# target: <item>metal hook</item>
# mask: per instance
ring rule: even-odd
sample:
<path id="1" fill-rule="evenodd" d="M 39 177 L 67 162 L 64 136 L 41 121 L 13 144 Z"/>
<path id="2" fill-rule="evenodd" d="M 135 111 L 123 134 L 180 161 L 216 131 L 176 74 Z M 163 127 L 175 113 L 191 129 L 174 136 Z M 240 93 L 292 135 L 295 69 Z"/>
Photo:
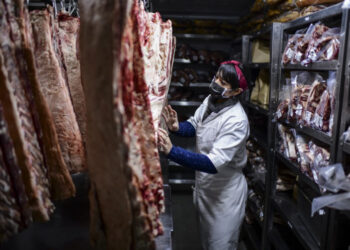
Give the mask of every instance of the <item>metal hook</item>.
<path id="1" fill-rule="evenodd" d="M 76 5 L 76 9 L 77 17 L 80 18 L 79 8 L 79 4 L 75 1 L 74 1 Z"/>
<path id="2" fill-rule="evenodd" d="M 58 16 L 57 15 L 57 4 L 56 0 L 52 0 L 52 4 L 54 11 L 54 17 Z"/>
<path id="3" fill-rule="evenodd" d="M 60 4 L 61 8 L 60 11 L 64 13 L 65 11 L 66 13 L 65 8 L 63 1 L 64 0 L 60 0 Z"/>
<path id="4" fill-rule="evenodd" d="M 72 8 L 70 12 L 70 16 L 71 15 L 73 14 L 76 9 L 77 11 L 77 6 L 76 2 L 72 0 L 73 1 L 70 0 L 72 4 Z"/>

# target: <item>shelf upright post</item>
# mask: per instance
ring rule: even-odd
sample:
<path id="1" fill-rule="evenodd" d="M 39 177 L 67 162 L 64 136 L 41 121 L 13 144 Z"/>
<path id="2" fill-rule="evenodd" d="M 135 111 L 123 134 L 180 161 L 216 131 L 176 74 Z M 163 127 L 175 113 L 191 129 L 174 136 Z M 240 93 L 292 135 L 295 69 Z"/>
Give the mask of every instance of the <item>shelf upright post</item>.
<path id="1" fill-rule="evenodd" d="M 350 34 L 350 9 L 344 9 L 342 14 L 341 35 L 341 43 L 342 45 L 339 52 L 338 69 L 341 72 L 337 74 L 337 83 L 341 85 L 336 90 L 337 100 L 334 119 L 335 119 L 337 126 L 336 130 L 337 134 L 335 135 L 333 128 L 333 135 L 332 137 L 334 146 L 332 154 L 334 157 L 333 162 L 339 162 L 343 163 L 344 159 L 344 145 L 343 134 L 349 125 L 350 117 L 350 101 L 349 103 L 350 89 L 350 42 L 349 38 Z M 337 226 L 339 212 L 334 209 L 330 210 L 329 221 L 326 234 L 327 236 L 325 249 L 337 249 L 337 232 L 338 224 Z"/>
<path id="2" fill-rule="evenodd" d="M 277 106 L 279 89 L 279 75 L 281 57 L 282 43 L 282 31 L 283 23 L 273 23 L 271 34 L 270 49 L 270 98 L 269 102 L 268 125 L 268 141 L 267 156 L 268 154 L 267 163 L 267 173 L 265 179 L 265 191 L 264 218 L 264 224 L 263 231 L 262 244 L 261 249 L 270 249 L 268 237 L 269 233 L 272 229 L 273 225 L 273 221 L 272 200 L 275 194 L 275 186 L 276 181 L 277 173 L 275 165 L 275 152 L 274 150 L 276 129 L 276 125 L 273 121 L 274 112 Z"/>
<path id="3" fill-rule="evenodd" d="M 251 48 L 250 42 L 251 36 L 247 35 L 243 35 L 242 38 L 242 62 L 245 67 L 247 67 L 248 64 L 250 59 L 250 46 Z M 250 86 L 251 78 L 251 71 L 246 68 L 245 71 L 248 83 Z M 248 102 L 250 97 L 250 91 L 246 91 L 244 94 L 243 98 L 245 102 Z"/>

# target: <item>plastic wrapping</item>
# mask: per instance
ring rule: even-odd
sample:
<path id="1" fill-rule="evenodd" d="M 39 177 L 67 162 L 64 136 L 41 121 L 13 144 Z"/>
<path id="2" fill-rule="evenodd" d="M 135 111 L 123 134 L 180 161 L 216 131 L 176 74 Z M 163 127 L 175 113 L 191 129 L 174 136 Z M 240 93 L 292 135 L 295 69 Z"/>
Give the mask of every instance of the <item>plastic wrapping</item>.
<path id="1" fill-rule="evenodd" d="M 350 0 L 345 0 L 342 6 L 343 9 L 349 9 L 350 7 Z"/>
<path id="2" fill-rule="evenodd" d="M 293 161 L 297 161 L 297 154 L 295 142 L 294 133 L 295 133 L 294 129 L 289 129 L 284 126 L 280 124 L 278 124 L 278 129 L 280 136 L 282 140 L 282 147 L 284 155 L 288 158 Z"/>
<path id="3" fill-rule="evenodd" d="M 310 126 L 317 107 L 320 101 L 322 95 L 327 86 L 324 81 L 320 79 L 316 79 L 313 83 L 308 97 L 307 106 L 304 112 L 303 113 L 302 121 L 303 125 Z"/>
<path id="4" fill-rule="evenodd" d="M 300 30 L 295 33 L 297 34 L 292 35 L 289 39 L 283 53 L 282 59 L 282 63 L 285 64 L 292 63 L 292 61 L 294 61 L 295 56 L 296 58 L 297 44 L 303 39 L 305 35 L 303 34 L 304 30 Z"/>
<path id="5" fill-rule="evenodd" d="M 305 57 L 301 64 L 306 65 L 313 62 L 320 61 L 327 61 L 332 60 L 337 58 L 339 52 L 340 46 L 340 39 L 339 41 L 340 33 L 340 28 L 334 28 L 330 29 L 326 26 L 319 23 L 319 24 L 315 25 L 313 32 L 312 38 L 305 53 Z"/>
<path id="6" fill-rule="evenodd" d="M 324 148 L 321 147 L 316 145 L 314 142 L 310 141 L 309 144 L 310 152 L 311 152 L 313 156 L 313 160 L 310 166 L 312 171 L 312 175 L 314 180 L 318 185 L 320 177 L 319 175 L 320 173 L 320 169 L 329 165 L 330 157 L 330 152 Z"/>
<path id="7" fill-rule="evenodd" d="M 350 179 L 345 175 L 342 164 L 337 164 L 333 165 L 324 167 L 319 170 L 319 187 L 335 193 L 342 190 L 347 192 L 339 194 L 333 195 L 327 195 L 316 198 L 312 201 L 312 216 L 319 210 L 325 207 L 328 207 L 340 210 L 350 210 Z"/>
<path id="8" fill-rule="evenodd" d="M 309 145 L 305 138 L 303 136 L 297 135 L 295 133 L 296 146 L 298 153 L 298 162 L 300 166 L 301 172 L 309 176 L 310 177 L 312 177 L 312 174 L 310 166 L 312 162 L 313 157 L 310 151 Z"/>
<path id="9" fill-rule="evenodd" d="M 302 85 L 298 84 L 298 72 L 293 72 L 295 71 L 291 72 L 291 91 L 289 111 L 288 115 L 288 119 L 293 122 L 295 122 L 297 119 L 297 108 L 302 91 Z"/>
<path id="10" fill-rule="evenodd" d="M 276 120 L 283 121 L 281 120 L 286 120 L 288 115 L 288 111 L 290 104 L 290 84 L 286 84 L 288 85 L 284 85 L 280 91 L 279 96 L 279 104 L 276 111 L 274 118 Z M 287 83 L 290 82 L 290 79 L 287 79 Z"/>

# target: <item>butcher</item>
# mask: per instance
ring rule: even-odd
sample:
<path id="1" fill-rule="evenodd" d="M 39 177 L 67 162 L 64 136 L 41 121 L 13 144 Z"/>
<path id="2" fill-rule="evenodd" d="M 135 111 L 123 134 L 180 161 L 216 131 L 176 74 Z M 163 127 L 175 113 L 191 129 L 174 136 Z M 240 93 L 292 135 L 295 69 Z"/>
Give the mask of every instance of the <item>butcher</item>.
<path id="1" fill-rule="evenodd" d="M 166 130 L 159 129 L 159 149 L 166 154 L 167 158 L 185 167 L 196 170 L 194 197 L 194 204 L 197 211 L 202 248 L 206 250 L 230 250 L 237 249 L 240 229 L 245 213 L 245 208 L 247 196 L 247 183 L 242 171 L 247 162 L 246 141 L 249 135 L 249 124 L 247 116 L 238 98 L 247 88 L 247 80 L 243 73 L 241 64 L 236 61 L 228 61 L 221 64 L 210 85 L 210 94 L 203 102 L 192 117 L 184 122 L 178 123 L 176 111 L 169 106 L 164 108 L 163 116 L 170 131 L 180 136 L 189 137 L 196 137 L 196 146 L 197 152 L 191 152 L 180 147 L 173 146 Z"/>

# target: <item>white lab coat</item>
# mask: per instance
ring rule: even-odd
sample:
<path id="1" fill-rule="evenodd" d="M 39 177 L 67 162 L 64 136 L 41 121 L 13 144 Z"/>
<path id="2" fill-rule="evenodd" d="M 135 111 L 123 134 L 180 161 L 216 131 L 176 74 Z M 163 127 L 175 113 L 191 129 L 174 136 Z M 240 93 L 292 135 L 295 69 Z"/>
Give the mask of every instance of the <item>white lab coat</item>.
<path id="1" fill-rule="evenodd" d="M 196 179 L 194 193 L 194 202 L 198 216 L 202 246 L 203 250 L 233 250 L 237 248 L 240 229 L 245 213 L 245 207 L 247 196 L 247 185 L 245 177 L 242 173 L 242 169 L 246 164 L 247 160 L 246 145 L 246 141 L 249 135 L 249 123 L 247 117 L 243 108 L 239 102 L 232 106 L 227 107 L 216 113 L 212 112 L 203 122 L 202 119 L 207 108 L 209 96 L 207 97 L 202 104 L 196 111 L 193 117 L 188 120 L 196 130 L 196 144 L 198 152 L 207 155 L 217 170 L 218 174 L 209 174 L 196 171 Z"/>

